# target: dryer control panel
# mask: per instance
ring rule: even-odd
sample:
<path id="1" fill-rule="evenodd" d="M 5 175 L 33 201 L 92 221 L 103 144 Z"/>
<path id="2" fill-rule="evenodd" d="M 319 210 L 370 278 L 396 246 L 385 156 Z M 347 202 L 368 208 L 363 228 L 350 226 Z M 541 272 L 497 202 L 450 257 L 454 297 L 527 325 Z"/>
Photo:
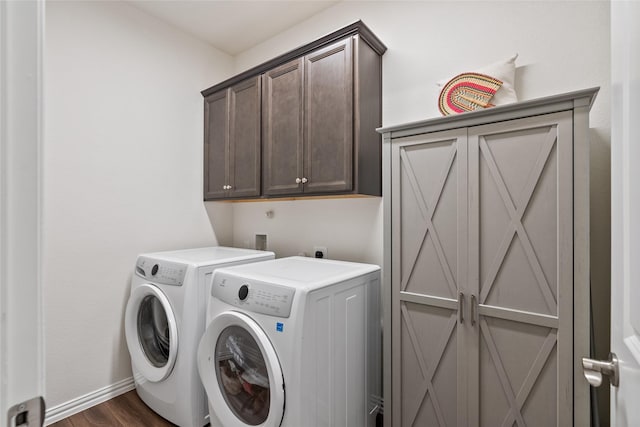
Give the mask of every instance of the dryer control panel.
<path id="1" fill-rule="evenodd" d="M 176 286 L 183 286 L 187 268 L 184 264 L 148 258 L 144 256 L 139 256 L 136 263 L 135 271 L 137 275 L 155 283 Z"/>
<path id="2" fill-rule="evenodd" d="M 211 294 L 214 297 L 228 304 L 254 312 L 269 315 L 286 318 L 290 316 L 292 303 L 295 293 L 295 289 L 289 287 L 263 282 L 252 280 L 245 280 L 240 278 L 221 275 L 215 275 L 213 280 Z"/>

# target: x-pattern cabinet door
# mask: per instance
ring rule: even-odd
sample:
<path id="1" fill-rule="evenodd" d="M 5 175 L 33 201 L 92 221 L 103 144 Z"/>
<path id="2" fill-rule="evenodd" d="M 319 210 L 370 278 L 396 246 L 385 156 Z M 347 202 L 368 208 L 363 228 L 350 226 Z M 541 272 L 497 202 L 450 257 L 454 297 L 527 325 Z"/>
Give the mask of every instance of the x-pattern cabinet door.
<path id="1" fill-rule="evenodd" d="M 573 143 L 572 112 L 559 113 L 395 139 L 392 146 L 391 182 L 392 252 L 392 410 L 394 426 L 479 427 L 569 426 L 573 424 Z"/>
<path id="2" fill-rule="evenodd" d="M 396 326 L 392 335 L 393 360 L 392 377 L 394 426 L 452 426 L 465 424 L 466 397 L 464 352 L 463 311 L 458 309 L 463 302 L 459 295 L 466 289 L 467 249 L 466 211 L 467 201 L 467 146 L 466 129 L 401 139 L 394 142 L 392 154 L 392 238 L 392 323 Z"/>
<path id="3" fill-rule="evenodd" d="M 474 300 L 474 327 L 469 338 L 469 387 L 475 398 L 470 400 L 469 425 L 490 427 L 569 426 L 573 424 L 573 134 L 571 111 L 546 115 L 469 128 L 469 288 Z"/>

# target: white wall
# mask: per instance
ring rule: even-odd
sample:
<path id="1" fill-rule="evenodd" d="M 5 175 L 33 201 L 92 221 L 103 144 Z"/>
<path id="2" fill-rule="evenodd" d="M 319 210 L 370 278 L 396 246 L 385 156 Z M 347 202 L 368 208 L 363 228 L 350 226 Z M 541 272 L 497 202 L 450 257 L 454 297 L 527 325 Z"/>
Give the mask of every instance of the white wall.
<path id="1" fill-rule="evenodd" d="M 382 238 L 382 223 L 381 198 L 322 199 L 235 203 L 233 211 L 233 240 L 234 246 L 255 248 L 255 233 L 267 234 L 267 248 L 275 252 L 278 257 L 296 255 L 304 251 L 308 257 L 312 255 L 314 246 L 322 246 L 328 248 L 328 258 L 365 262 L 381 263 L 383 253 Z M 272 210 L 273 216 L 269 219 L 265 213 Z"/>
<path id="2" fill-rule="evenodd" d="M 609 340 L 610 213 L 610 112 L 609 3 L 605 1 L 570 2 L 522 1 L 514 2 L 460 1 L 347 1 L 330 8 L 236 57 L 235 73 L 242 71 L 357 20 L 362 19 L 389 48 L 383 58 L 383 125 L 391 125 L 438 116 L 436 81 L 509 57 L 518 52 L 516 87 L 520 99 L 524 100 L 596 86 L 601 89 L 591 113 L 591 215 L 592 291 L 594 301 L 600 302 L 595 310 L 598 356 L 606 358 Z M 350 200 L 269 202 L 277 214 L 273 219 L 266 219 L 262 203 L 234 203 L 233 242 L 242 247 L 252 242 L 254 232 L 271 231 L 269 247 L 280 256 L 290 255 L 319 243 L 329 247 L 329 256 L 380 264 L 382 251 L 370 249 L 382 247 L 382 225 L 381 200 Z M 603 407 L 601 419 L 608 420 L 608 414 Z M 607 403 L 609 398 L 602 396 L 602 402 Z"/>
<path id="3" fill-rule="evenodd" d="M 46 359 L 46 401 L 50 408 L 131 376 L 130 361 L 123 333 L 123 313 L 129 291 L 131 273 L 136 255 L 142 252 L 217 244 L 208 213 L 202 202 L 202 149 L 203 103 L 200 90 L 232 74 L 233 59 L 121 2 L 47 2 L 46 16 L 44 184 L 43 229 Z M 229 208 L 221 206 L 209 212 L 219 229 L 230 228 Z"/>

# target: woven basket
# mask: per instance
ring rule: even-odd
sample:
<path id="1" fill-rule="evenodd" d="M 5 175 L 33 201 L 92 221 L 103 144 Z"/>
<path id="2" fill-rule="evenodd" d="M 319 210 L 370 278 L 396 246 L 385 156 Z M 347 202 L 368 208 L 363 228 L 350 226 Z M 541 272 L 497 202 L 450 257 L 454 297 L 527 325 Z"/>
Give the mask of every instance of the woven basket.
<path id="1" fill-rule="evenodd" d="M 504 82 L 489 76 L 477 73 L 463 73 L 453 78 L 443 86 L 439 98 L 439 110 L 443 115 L 447 115 L 471 111 L 494 106 L 489 101 L 501 86 Z"/>

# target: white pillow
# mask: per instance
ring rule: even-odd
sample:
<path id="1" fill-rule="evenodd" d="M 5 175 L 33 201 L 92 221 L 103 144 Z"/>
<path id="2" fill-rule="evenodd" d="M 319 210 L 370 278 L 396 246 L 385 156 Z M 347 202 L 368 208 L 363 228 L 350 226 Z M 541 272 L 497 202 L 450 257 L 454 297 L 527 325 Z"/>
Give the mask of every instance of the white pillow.
<path id="1" fill-rule="evenodd" d="M 486 75 L 502 81 L 503 83 L 492 98 L 490 102 L 495 106 L 517 102 L 517 95 L 515 91 L 515 61 L 518 56 L 517 53 L 509 58 L 474 70 L 466 70 L 463 72 L 473 72 Z M 449 78 L 438 81 L 437 85 L 441 88 L 449 82 L 455 75 Z M 457 75 L 462 73 L 457 73 Z"/>

